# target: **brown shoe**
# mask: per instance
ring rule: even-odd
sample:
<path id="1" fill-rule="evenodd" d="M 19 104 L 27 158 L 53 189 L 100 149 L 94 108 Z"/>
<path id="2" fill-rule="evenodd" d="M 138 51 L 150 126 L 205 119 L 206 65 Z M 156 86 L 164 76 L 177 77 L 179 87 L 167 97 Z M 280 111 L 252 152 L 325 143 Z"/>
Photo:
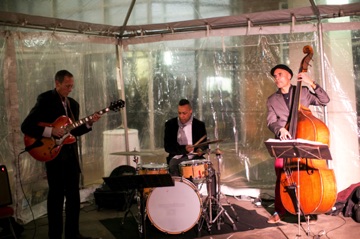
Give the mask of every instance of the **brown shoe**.
<path id="1" fill-rule="evenodd" d="M 271 224 L 273 224 L 277 223 L 281 221 L 280 215 L 277 213 L 275 213 L 271 216 L 270 216 L 267 222 Z"/>

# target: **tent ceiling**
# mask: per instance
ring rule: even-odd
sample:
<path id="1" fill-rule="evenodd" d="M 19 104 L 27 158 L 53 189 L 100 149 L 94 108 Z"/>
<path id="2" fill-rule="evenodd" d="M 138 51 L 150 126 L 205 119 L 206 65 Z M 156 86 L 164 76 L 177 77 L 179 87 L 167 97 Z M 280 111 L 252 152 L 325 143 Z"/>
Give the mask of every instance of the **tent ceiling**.
<path id="1" fill-rule="evenodd" d="M 0 12 L 0 25 L 51 31 L 76 33 L 109 37 L 124 38 L 142 37 L 165 34 L 172 34 L 178 32 L 189 32 L 236 27 L 247 27 L 271 25 L 293 22 L 294 23 L 323 19 L 328 19 L 346 16 L 359 16 L 360 10 L 360 3 L 355 3 L 340 5 L 324 5 L 316 6 L 313 0 L 305 1 L 308 6 L 295 8 L 278 10 L 270 9 L 258 8 L 261 10 L 249 10 L 249 5 L 242 8 L 248 11 L 247 13 L 235 14 L 229 12 L 229 16 L 221 16 L 206 18 L 167 22 L 153 24 L 153 23 L 140 24 L 132 25 L 127 23 L 138 22 L 144 22 L 131 20 L 131 16 L 140 11 L 140 6 L 145 7 L 144 1 L 126 0 L 128 1 L 121 1 L 123 7 L 127 6 L 127 11 L 122 12 L 127 16 L 121 16 L 123 23 L 118 26 L 105 24 L 93 23 L 90 21 L 81 21 L 27 14 L 18 12 L 4 11 Z M 242 2 L 236 7 L 247 5 L 241 1 L 210 1 L 203 1 L 208 3 L 209 8 L 214 6 L 218 8 L 233 7 L 234 2 Z M 176 6 L 187 6 L 190 1 L 148 1 L 153 4 L 166 2 L 168 5 L 171 2 Z M 97 5 L 85 0 L 84 12 L 89 11 L 88 9 Z M 260 6 L 260 2 L 264 5 L 262 1 L 253 1 L 252 6 Z M 109 8 L 114 1 L 102 1 Z M 171 8 L 167 5 L 163 4 L 163 7 Z M 5 6 L 1 6 L 0 10 L 4 10 Z M 61 9 L 61 6 L 56 7 Z M 199 13 L 198 15 L 204 15 Z"/>

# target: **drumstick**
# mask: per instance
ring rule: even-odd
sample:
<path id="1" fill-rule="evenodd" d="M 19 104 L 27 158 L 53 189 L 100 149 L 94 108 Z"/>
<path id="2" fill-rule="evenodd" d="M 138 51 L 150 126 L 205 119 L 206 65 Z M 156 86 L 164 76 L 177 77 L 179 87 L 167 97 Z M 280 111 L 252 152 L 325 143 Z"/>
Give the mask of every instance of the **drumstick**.
<path id="1" fill-rule="evenodd" d="M 197 141 L 193 146 L 195 146 L 205 139 L 207 135 L 205 135 Z"/>

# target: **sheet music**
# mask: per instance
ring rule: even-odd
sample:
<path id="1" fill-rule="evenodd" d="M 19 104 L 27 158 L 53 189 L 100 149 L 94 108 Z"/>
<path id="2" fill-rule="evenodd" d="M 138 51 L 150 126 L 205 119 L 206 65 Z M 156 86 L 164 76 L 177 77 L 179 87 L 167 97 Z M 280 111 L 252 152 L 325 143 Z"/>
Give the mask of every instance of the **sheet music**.
<path id="1" fill-rule="evenodd" d="M 314 141 L 299 138 L 297 139 L 289 140 L 269 139 L 264 142 L 271 156 L 278 157 L 286 157 L 284 158 L 295 157 L 311 158 L 320 159 L 332 159 L 329 149 L 327 144 L 324 144 L 320 142 Z"/>
<path id="2" fill-rule="evenodd" d="M 308 140 L 299 138 L 295 139 L 287 140 L 283 140 L 270 138 L 265 142 L 278 143 L 282 143 L 287 142 L 291 143 L 291 142 L 295 143 L 299 143 L 315 145 L 327 145 L 322 143 L 321 142 Z"/>

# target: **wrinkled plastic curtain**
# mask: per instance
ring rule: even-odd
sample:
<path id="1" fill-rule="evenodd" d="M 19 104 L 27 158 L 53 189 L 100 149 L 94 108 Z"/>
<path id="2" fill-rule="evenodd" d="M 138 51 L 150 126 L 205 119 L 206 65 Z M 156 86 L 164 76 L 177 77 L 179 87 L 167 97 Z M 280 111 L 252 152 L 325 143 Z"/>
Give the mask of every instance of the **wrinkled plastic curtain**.
<path id="1" fill-rule="evenodd" d="M 354 101 L 349 95 L 354 94 L 354 87 L 344 89 L 341 82 L 342 76 L 336 70 L 332 64 L 333 59 L 341 59 L 348 64 L 349 71 L 353 72 L 353 64 L 359 61 L 358 41 L 359 31 L 346 31 L 346 36 L 334 39 L 331 31 L 324 34 L 326 82 L 322 82 L 318 40 L 317 33 L 254 36 L 218 37 L 137 45 L 132 45 L 120 51 L 122 75 L 118 77 L 115 46 L 111 45 L 83 42 L 68 35 L 58 33 L 50 34 L 13 32 L 0 40 L 1 60 L 0 91 L 4 93 L 6 86 L 4 76 L 8 65 L 4 64 L 6 44 L 6 39 L 11 40 L 15 46 L 15 55 L 12 64 L 16 63 L 15 83 L 18 89 L 18 95 L 6 96 L 19 98 L 19 106 L 11 111 L 17 110 L 21 122 L 35 103 L 38 94 L 54 87 L 54 75 L 57 70 L 67 69 L 75 75 L 75 88 L 71 94 L 81 105 L 81 116 L 85 117 L 96 111 L 108 106 L 110 102 L 120 98 L 119 79 L 123 80 L 127 114 L 127 128 L 138 130 L 141 151 L 146 150 L 155 151 L 159 154 L 155 157 L 141 157 L 140 163 L 166 163 L 166 154 L 163 149 L 164 124 L 166 120 L 177 116 L 177 103 L 182 98 L 188 98 L 193 105 L 194 116 L 206 122 L 208 140 L 223 140 L 210 145 L 212 151 L 218 147 L 223 153 L 220 158 L 211 153 L 209 158 L 224 181 L 235 181 L 237 187 L 252 187 L 273 189 L 275 178 L 272 159 L 263 142 L 274 135 L 266 127 L 266 100 L 276 89 L 269 71 L 275 64 L 282 63 L 289 64 L 296 73 L 301 60 L 305 56 L 302 52 L 303 45 L 311 45 L 314 49 L 314 60 L 310 72 L 319 84 L 326 83 L 326 88 L 331 94 L 331 101 L 336 103 L 337 109 L 343 109 L 349 114 L 348 121 L 340 125 L 329 122 L 334 132 L 346 128 L 350 134 L 357 135 L 356 115 L 359 97 Z M 7 164 L 12 182 L 17 181 L 17 187 L 13 186 L 18 217 L 25 222 L 31 220 L 30 204 L 35 217 L 46 213 L 46 203 L 47 185 L 44 164 L 33 159 L 26 153 L 15 158 L 14 151 L 20 152 L 24 147 L 20 141 L 16 146 L 7 141 L 11 131 L 7 116 L 8 112 L 5 95 L 1 94 L 1 126 L 2 130 L 0 142 L 1 155 L 0 164 Z M 104 131 L 117 129 L 122 123 L 120 112 L 109 112 L 94 127 L 93 132 L 81 137 L 81 146 L 85 186 L 102 183 L 104 158 Z M 358 167 L 359 160 L 357 151 L 351 151 L 346 163 Z M 353 78 L 346 79 L 350 85 L 357 85 L 359 72 L 356 64 Z M 324 108 L 319 107 L 311 109 L 321 118 L 325 118 Z M 351 51 L 342 51 L 345 38 Z M 345 138 L 333 138 L 331 144 L 336 145 Z M 332 46 L 338 47 L 335 55 Z"/>
<path id="2" fill-rule="evenodd" d="M 18 110 L 20 121 L 16 131 L 22 139 L 20 124 L 35 104 L 37 96 L 44 91 L 51 90 L 55 87 L 54 76 L 58 70 L 67 69 L 74 75 L 75 87 L 70 95 L 80 103 L 80 119 L 110 106 L 111 102 L 115 102 L 119 99 L 119 95 L 116 78 L 116 55 L 114 46 L 105 44 L 94 44 L 73 40 L 76 38 L 69 35 L 63 35 L 60 40 L 58 34 L 14 32 L 9 32 L 5 41 L 10 42 L 15 46 L 15 54 L 12 58 L 12 67 L 16 67 L 16 77 L 12 76 L 18 88 L 18 95 L 8 95 L 10 97 L 19 99 L 19 106 L 11 111 Z M 33 212 L 36 217 L 46 212 L 46 208 L 47 186 L 45 164 L 35 160 L 27 153 L 15 156 L 14 151 L 20 152 L 25 148 L 23 144 L 15 145 L 8 145 L 7 137 L 11 130 L 2 130 L 1 143 L 1 154 L 0 163 L 8 166 L 11 179 L 16 182 L 16 187 L 13 187 L 14 203 L 17 207 L 17 217 L 26 222 L 30 219 Z M 119 127 L 121 123 L 121 116 L 119 112 L 110 111 L 103 116 L 90 133 L 78 138 L 81 146 L 81 158 L 84 174 L 82 180 L 87 182 L 87 186 L 93 183 L 99 184 L 103 176 L 103 131 Z M 11 122 L 7 122 L 6 112 L 9 112 L 4 105 L 6 101 L 2 100 L 1 105 L 1 129 L 8 129 Z M 4 73 L 1 76 L 1 91 L 5 90 L 3 86 L 4 82 Z M 7 65 L 2 64 L 2 72 L 8 72 Z M 2 38 L 2 49 L 7 47 Z M 3 53 L 0 59 L 5 59 Z M 32 207 L 30 213 L 29 203 Z M 91 175 L 85 174 L 90 171 Z"/>
<path id="3" fill-rule="evenodd" d="M 334 161 L 329 163 L 329 168 L 334 168 L 339 177 L 338 183 L 340 189 L 344 189 L 352 179 L 342 174 L 349 169 L 342 168 L 339 160 L 346 150 L 347 166 L 359 167 L 356 110 L 358 100 L 354 90 L 358 77 L 358 31 L 330 31 L 323 34 L 323 46 L 320 46 L 318 32 L 290 34 L 204 38 L 202 39 L 155 43 L 129 46 L 123 53 L 124 77 L 128 105 L 129 127 L 139 129 L 142 148 L 162 148 L 165 121 L 177 115 L 177 103 L 182 98 L 188 98 L 193 105 L 194 116 L 205 121 L 208 133 L 208 140 L 224 140 L 219 143 L 210 145 L 212 150 L 219 148 L 223 153 L 219 159 L 212 153 L 209 157 L 218 173 L 220 172 L 224 182 L 234 181 L 235 186 L 246 187 L 272 188 L 275 180 L 273 159 L 264 145 L 264 140 L 274 137 L 266 125 L 266 98 L 277 90 L 270 74 L 270 69 L 275 65 L 281 63 L 289 65 L 295 73 L 292 83 L 296 85 L 296 77 L 301 61 L 305 56 L 302 49 L 306 45 L 312 46 L 314 55 L 308 74 L 330 94 L 331 102 L 328 108 L 320 107 L 310 107 L 314 114 L 330 126 L 330 149 L 334 154 Z M 344 144 L 343 138 L 351 138 L 350 142 Z M 161 163 L 165 163 L 165 156 L 157 160 Z M 321 58 L 321 48 L 325 49 L 322 62 Z M 342 64 L 347 67 L 344 75 Z M 138 118 L 132 117 L 141 114 Z"/>
<path id="4" fill-rule="evenodd" d="M 166 120 L 177 116 L 177 104 L 181 98 L 188 98 L 193 105 L 194 116 L 206 122 L 208 140 L 223 140 L 209 146 L 213 151 L 217 148 L 223 151 L 222 157 L 217 159 L 213 152 L 209 157 L 216 169 L 221 171 L 222 178 L 237 178 L 238 186 L 265 187 L 272 186 L 274 181 L 273 159 L 269 154 L 264 144 L 265 140 L 274 136 L 266 127 L 266 98 L 277 90 L 270 74 L 270 68 L 279 63 L 291 64 L 289 57 L 289 47 L 294 51 L 298 51 L 300 57 L 294 65 L 299 66 L 301 59 L 306 55 L 302 54 L 302 47 L 307 44 L 317 47 L 317 33 L 300 34 L 273 36 L 247 36 L 210 38 L 129 46 L 123 55 L 124 67 L 124 77 L 129 120 L 128 127 L 139 129 L 141 145 L 146 148 L 154 142 L 155 148 L 163 147 L 164 125 Z M 319 64 L 313 69 L 319 75 Z M 153 125 L 155 135 L 149 134 Z M 139 115 L 138 120 L 132 116 Z M 161 163 L 167 162 L 163 157 Z"/>

